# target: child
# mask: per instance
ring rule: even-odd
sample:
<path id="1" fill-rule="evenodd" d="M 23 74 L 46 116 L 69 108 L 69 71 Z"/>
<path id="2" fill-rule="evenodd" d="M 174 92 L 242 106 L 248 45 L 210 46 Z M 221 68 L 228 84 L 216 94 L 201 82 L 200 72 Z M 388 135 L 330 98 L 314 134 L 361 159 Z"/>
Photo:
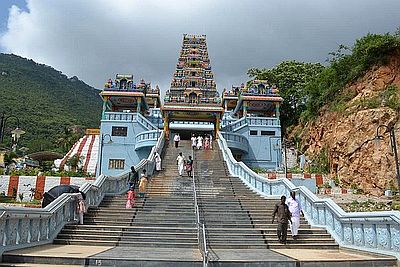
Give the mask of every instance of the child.
<path id="1" fill-rule="evenodd" d="M 141 177 L 139 187 L 139 197 L 144 197 L 145 192 L 147 185 L 148 181 L 146 173 L 146 169 L 144 169 L 141 175 Z"/>
<path id="2" fill-rule="evenodd" d="M 127 194 L 126 210 L 127 209 L 129 209 L 133 207 L 135 202 L 135 196 L 134 187 L 130 187 L 130 189 Z"/>

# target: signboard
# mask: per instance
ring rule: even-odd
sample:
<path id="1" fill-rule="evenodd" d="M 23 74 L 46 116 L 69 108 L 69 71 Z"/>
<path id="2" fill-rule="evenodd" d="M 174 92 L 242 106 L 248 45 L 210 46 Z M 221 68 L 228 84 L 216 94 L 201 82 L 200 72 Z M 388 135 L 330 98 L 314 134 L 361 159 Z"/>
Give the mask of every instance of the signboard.
<path id="1" fill-rule="evenodd" d="M 100 135 L 100 129 L 96 128 L 88 128 L 87 130 L 86 128 L 85 134 L 88 135 Z"/>

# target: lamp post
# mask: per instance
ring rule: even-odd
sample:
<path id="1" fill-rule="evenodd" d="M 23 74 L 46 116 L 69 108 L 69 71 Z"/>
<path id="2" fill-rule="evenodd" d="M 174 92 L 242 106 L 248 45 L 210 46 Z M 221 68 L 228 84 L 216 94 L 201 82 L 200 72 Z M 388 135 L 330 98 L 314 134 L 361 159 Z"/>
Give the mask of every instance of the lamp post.
<path id="1" fill-rule="evenodd" d="M 396 170 L 396 175 L 398 186 L 399 188 L 400 186 L 400 173 L 398 156 L 396 139 L 395 135 L 394 126 L 380 125 L 379 125 L 376 130 L 376 134 L 375 139 L 376 144 L 379 144 L 380 140 L 382 140 L 384 136 L 379 134 L 379 130 L 382 128 L 386 130 L 385 131 L 384 134 L 388 132 L 389 132 L 389 135 L 392 149 L 394 153 L 395 162 Z"/>
<path id="2" fill-rule="evenodd" d="M 15 146 L 20 136 L 26 132 L 24 131 L 19 128 L 20 122 L 18 117 L 14 115 L 12 115 L 6 116 L 4 112 L 3 112 L 0 118 L 0 143 L 2 143 L 4 139 L 4 135 L 6 123 L 8 119 L 13 118 L 15 118 L 17 122 L 17 126 L 16 129 L 12 130 L 11 132 L 13 136 L 14 139 L 13 142 L 15 141 Z M 15 148 L 16 150 L 16 147 Z"/>
<path id="3" fill-rule="evenodd" d="M 284 155 L 284 162 L 285 160 L 284 170 L 285 178 L 287 178 L 287 168 L 288 170 L 287 163 L 287 150 L 288 142 L 284 137 L 282 143 L 283 143 Z"/>
<path id="4" fill-rule="evenodd" d="M 108 144 L 112 144 L 113 143 L 112 138 L 110 134 L 103 134 L 101 135 L 100 146 L 100 155 L 99 160 L 100 158 L 99 163 L 99 175 L 101 175 L 102 162 L 103 150 L 104 143 L 104 139 L 108 136 L 110 140 L 106 143 Z"/>

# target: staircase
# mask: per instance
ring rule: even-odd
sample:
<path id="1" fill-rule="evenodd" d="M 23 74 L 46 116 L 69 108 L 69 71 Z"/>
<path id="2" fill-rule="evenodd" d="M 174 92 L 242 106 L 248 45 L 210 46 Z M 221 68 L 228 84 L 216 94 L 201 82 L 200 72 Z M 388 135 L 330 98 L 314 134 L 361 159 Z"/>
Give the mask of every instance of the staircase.
<path id="1" fill-rule="evenodd" d="M 163 164 L 167 169 L 151 177 L 148 187 L 148 192 L 144 198 L 137 198 L 134 209 L 125 209 L 126 197 L 122 196 L 106 197 L 99 207 L 90 209 L 84 219 L 85 225 L 67 225 L 54 241 L 55 244 L 86 245 L 129 246 L 151 247 L 174 248 L 197 248 L 197 229 L 194 209 L 192 180 L 187 177 L 181 177 L 177 176 L 176 159 L 179 150 L 171 147 L 163 160 Z M 186 155 L 191 150 L 178 149 Z"/>
<path id="2" fill-rule="evenodd" d="M 199 249 L 193 191 L 193 181 L 191 177 L 178 177 L 176 159 L 179 152 L 183 152 L 186 158 L 192 153 L 190 141 L 181 141 L 178 149 L 167 143 L 163 159 L 163 171 L 151 177 L 145 197 L 136 199 L 136 203 L 133 209 L 125 209 L 125 196 L 106 196 L 99 207 L 90 208 L 84 219 L 85 225 L 70 224 L 64 227 L 50 247 L 50 252 L 41 247 L 18 251 L 10 251 L 3 254 L 3 262 L 0 266 L 27 266 L 17 263 L 25 263 L 52 266 L 56 264 L 93 266 L 97 265 L 110 266 L 203 266 L 201 254 Z M 209 266 L 339 266 L 357 264 L 367 266 L 396 266 L 396 259 L 380 257 L 360 258 L 359 252 L 343 256 L 334 240 L 324 229 L 311 227 L 302 217 L 298 240 L 294 241 L 288 232 L 288 241 L 286 245 L 278 243 L 276 235 L 276 224 L 271 224 L 273 207 L 278 200 L 259 196 L 248 188 L 239 178 L 230 176 L 217 143 L 213 143 L 214 150 L 194 150 L 195 160 L 194 169 L 197 198 L 200 214 L 200 221 L 205 224 L 207 248 L 209 252 Z M 93 251 L 80 257 L 76 256 L 82 251 Z M 312 256 L 305 260 L 300 257 L 308 253 Z M 339 256 L 344 259 L 337 262 Z"/>
<path id="3" fill-rule="evenodd" d="M 195 169 L 195 174 L 197 186 L 199 206 L 201 213 L 201 218 L 206 225 L 207 233 L 207 241 L 211 249 L 257 249 L 302 248 L 337 249 L 338 247 L 334 240 L 324 229 L 316 228 L 311 228 L 305 219 L 301 217 L 301 226 L 299 230 L 299 239 L 295 241 L 292 239 L 289 230 L 287 244 L 281 244 L 277 239 L 276 231 L 277 225 L 271 224 L 273 209 L 275 205 L 280 200 L 263 198 L 247 188 L 238 178 L 229 176 L 229 172 L 223 160 L 223 156 L 219 150 L 207 150 L 205 151 L 196 151 L 195 160 L 196 164 Z"/>

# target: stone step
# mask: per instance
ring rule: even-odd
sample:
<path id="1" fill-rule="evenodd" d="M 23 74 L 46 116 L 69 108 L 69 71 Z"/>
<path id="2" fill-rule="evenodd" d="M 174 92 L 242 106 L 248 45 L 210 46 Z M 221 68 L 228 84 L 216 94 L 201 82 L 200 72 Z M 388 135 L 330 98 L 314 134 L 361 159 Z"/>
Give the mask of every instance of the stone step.
<path id="1" fill-rule="evenodd" d="M 113 236 L 117 235 L 124 236 L 139 236 L 156 237 L 154 236 L 160 237 L 164 236 L 175 237 L 182 237 L 187 236 L 192 237 L 197 235 L 197 229 L 189 232 L 177 232 L 169 231 L 171 232 L 159 231 L 137 231 L 136 229 L 127 231 L 106 230 L 100 231 L 99 231 L 95 229 L 91 230 L 77 229 L 64 229 L 61 233 L 61 234 L 70 235 L 100 235 L 104 237 L 105 238 L 107 238 L 107 236 Z"/>
<path id="2" fill-rule="evenodd" d="M 275 244 L 248 244 L 244 243 L 240 244 L 230 243 L 232 244 L 228 244 L 220 243 L 222 244 L 214 243 L 209 243 L 208 246 L 211 249 L 254 249 L 258 248 L 277 249 L 338 249 L 339 246 L 336 244 L 312 243 L 314 244 L 295 244 L 297 243 L 289 244 L 280 244 L 279 242 Z M 318 265 L 313 265 L 316 266 L 320 266 Z"/>
<path id="3" fill-rule="evenodd" d="M 71 240 L 59 239 L 55 239 L 53 243 L 55 244 L 70 245 L 74 245 L 97 246 L 132 246 L 132 241 L 119 241 L 97 240 Z M 158 247 L 181 248 L 196 248 L 198 245 L 197 241 L 194 243 L 186 242 L 188 243 L 168 242 L 158 241 L 156 242 L 152 241 L 148 242 L 141 240 L 140 246 L 143 247 Z"/>
<path id="4" fill-rule="evenodd" d="M 119 226 L 115 225 L 67 225 L 63 228 L 66 230 L 74 230 L 109 231 L 128 231 L 149 232 L 176 232 L 189 233 L 196 232 L 197 234 L 197 229 L 195 225 L 193 225 L 190 227 L 183 227 L 180 225 L 174 227 L 172 226 L 150 226 L 147 224 L 142 226 L 138 225 L 132 225 L 124 227 Z"/>
<path id="5" fill-rule="evenodd" d="M 98 235 L 74 234 L 72 235 L 68 234 L 60 233 L 57 237 L 57 239 L 62 240 L 99 240 L 116 241 L 114 242 L 120 241 L 129 242 L 127 241 L 138 242 L 166 242 L 189 243 L 197 243 L 197 235 L 191 234 L 192 235 L 180 236 L 177 235 L 175 236 L 158 235 L 148 236 L 121 235 L 117 234 L 112 235 L 110 234 L 106 236 L 104 235 Z"/>
<path id="6" fill-rule="evenodd" d="M 179 226 L 188 227 L 192 227 L 196 224 L 193 222 L 149 222 L 141 220 L 142 221 L 134 221 L 130 223 L 121 222 L 116 220 L 117 221 L 90 221 L 86 222 L 84 219 L 85 224 L 92 225 L 108 225 L 125 226 L 123 227 L 132 226 L 139 226 L 139 227 L 147 225 L 153 227 L 175 227 Z"/>

